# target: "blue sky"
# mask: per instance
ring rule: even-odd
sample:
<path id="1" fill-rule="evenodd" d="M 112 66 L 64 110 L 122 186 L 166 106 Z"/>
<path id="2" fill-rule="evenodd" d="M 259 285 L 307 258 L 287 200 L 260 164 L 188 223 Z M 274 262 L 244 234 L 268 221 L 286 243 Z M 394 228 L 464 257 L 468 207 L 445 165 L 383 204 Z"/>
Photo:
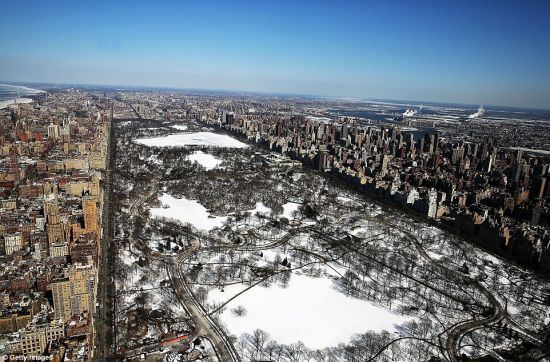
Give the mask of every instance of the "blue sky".
<path id="1" fill-rule="evenodd" d="M 23 81 L 158 86 L 275 92 L 362 98 L 382 98 L 550 108 L 550 2 L 546 1 L 385 1 L 286 1 L 280 0 L 232 1 L 40 1 L 4 2 L 0 23 L 0 79 L 6 81 Z"/>

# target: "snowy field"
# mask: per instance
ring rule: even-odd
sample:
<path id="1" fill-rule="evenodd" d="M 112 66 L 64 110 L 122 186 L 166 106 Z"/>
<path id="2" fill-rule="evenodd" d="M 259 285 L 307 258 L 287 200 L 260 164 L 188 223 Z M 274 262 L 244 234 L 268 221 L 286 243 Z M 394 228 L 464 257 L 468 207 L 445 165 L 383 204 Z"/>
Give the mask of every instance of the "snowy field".
<path id="1" fill-rule="evenodd" d="M 184 131 L 186 131 L 188 128 L 188 126 L 184 125 L 172 125 L 171 127 L 177 130 Z"/>
<path id="2" fill-rule="evenodd" d="M 152 147 L 173 147 L 196 146 L 218 147 L 233 148 L 245 148 L 249 146 L 229 136 L 208 132 L 197 132 L 195 133 L 185 133 L 149 138 L 144 138 L 136 139 L 135 142 Z"/>
<path id="3" fill-rule="evenodd" d="M 282 205 L 283 209 L 283 214 L 282 216 L 290 220 L 294 219 L 294 214 L 299 208 L 300 204 L 293 202 L 289 202 Z"/>
<path id="4" fill-rule="evenodd" d="M 219 166 L 222 162 L 220 159 L 212 155 L 205 153 L 202 151 L 196 151 L 194 152 L 188 156 L 188 159 L 192 162 L 196 162 L 202 166 L 207 170 L 210 170 L 215 168 Z"/>
<path id="5" fill-rule="evenodd" d="M 212 216 L 204 206 L 197 201 L 184 198 L 179 199 L 165 193 L 158 199 L 162 202 L 162 207 L 156 208 L 151 208 L 151 215 L 154 217 L 163 217 L 177 220 L 184 223 L 189 223 L 198 229 L 208 231 L 224 225 L 227 220 L 227 216 Z M 257 224 L 257 219 L 256 214 L 259 213 L 267 216 L 273 211 L 260 202 L 258 202 L 254 209 L 246 210 L 252 215 L 249 221 L 252 225 Z"/>
<path id="6" fill-rule="evenodd" d="M 264 204 L 262 202 L 258 202 L 257 204 L 256 202 L 255 208 L 251 210 L 246 210 L 248 211 L 253 215 L 255 215 L 257 213 L 263 214 L 263 215 L 267 216 L 272 213 L 272 210 Z"/>
<path id="7" fill-rule="evenodd" d="M 152 208 L 151 211 L 152 216 L 169 218 L 178 220 L 184 223 L 189 223 L 198 229 L 204 230 L 208 231 L 216 227 L 220 227 L 226 222 L 226 217 L 212 217 L 205 207 L 195 200 L 190 200 L 185 198 L 179 199 L 175 198 L 168 194 L 163 194 L 159 199 L 164 206 L 160 208 Z"/>
<path id="8" fill-rule="evenodd" d="M 255 286 L 228 303 L 219 317 L 231 334 L 239 336 L 244 333 L 250 333 L 259 328 L 269 333 L 272 339 L 280 343 L 295 343 L 301 340 L 308 348 L 320 349 L 346 342 L 356 333 L 363 333 L 369 330 L 378 331 L 394 331 L 396 326 L 410 319 L 374 305 L 367 301 L 350 298 L 332 288 L 330 278 L 314 278 L 303 275 L 293 274 L 286 289 L 274 284 L 269 287 Z M 225 286 L 224 293 L 217 288 L 208 293 L 208 304 L 223 303 L 244 289 L 243 285 Z M 231 310 L 242 305 L 246 310 L 245 315 L 238 316 Z"/>

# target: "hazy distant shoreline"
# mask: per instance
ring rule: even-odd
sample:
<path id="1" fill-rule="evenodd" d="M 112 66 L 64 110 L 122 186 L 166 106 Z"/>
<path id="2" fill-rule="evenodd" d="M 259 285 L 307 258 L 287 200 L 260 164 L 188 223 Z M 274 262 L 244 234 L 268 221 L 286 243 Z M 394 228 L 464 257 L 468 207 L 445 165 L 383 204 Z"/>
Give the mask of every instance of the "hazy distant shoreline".
<path id="1" fill-rule="evenodd" d="M 34 99 L 24 97 L 38 94 L 44 92 L 43 90 L 32 88 L 25 86 L 14 85 L 8 84 L 0 84 L 0 109 L 4 109 L 10 105 L 17 103 L 31 103 Z"/>

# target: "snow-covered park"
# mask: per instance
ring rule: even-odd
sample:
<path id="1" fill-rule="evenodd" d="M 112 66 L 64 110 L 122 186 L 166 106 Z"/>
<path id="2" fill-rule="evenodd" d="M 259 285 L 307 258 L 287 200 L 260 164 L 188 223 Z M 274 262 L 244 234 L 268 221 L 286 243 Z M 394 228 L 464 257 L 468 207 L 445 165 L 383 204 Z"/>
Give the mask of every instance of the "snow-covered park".
<path id="1" fill-rule="evenodd" d="M 137 180 L 129 187 L 116 183 L 120 198 L 124 197 L 118 222 L 131 236 L 119 256 L 120 281 L 117 290 L 125 292 L 120 306 L 140 305 L 120 317 L 125 332 L 133 346 L 147 336 L 156 342 L 172 329 L 169 317 L 179 321 L 185 313 L 182 303 L 190 302 L 177 286 L 187 286 L 200 306 L 217 327 L 203 330 L 204 334 L 228 334 L 241 360 L 326 361 L 373 360 L 415 361 L 444 356 L 439 347 L 457 340 L 456 353 L 477 357 L 486 347 L 504 349 L 518 343 L 516 338 L 528 336 L 537 343 L 537 333 L 550 318 L 541 285 L 532 274 L 465 243 L 435 226 L 427 225 L 366 199 L 362 195 L 309 171 L 267 172 L 250 163 L 259 148 L 250 148 L 230 136 L 212 133 L 189 122 L 188 134 L 169 129 L 174 134 L 161 136 L 134 127 L 131 135 L 123 132 L 127 142 L 118 142 L 128 160 L 122 166 L 132 166 Z M 464 335 L 445 332 L 470 320 L 481 321 L 483 325 Z M 158 328 L 158 319 L 147 320 L 148 329 L 140 328 L 141 317 L 166 313 L 166 327 Z M 176 331 L 192 330 L 198 317 L 192 315 Z M 490 321 L 493 311 L 500 312 L 505 328 Z M 128 212 L 141 200 L 145 200 L 142 208 L 151 212 Z M 191 227 L 177 229 L 178 221 Z M 478 350 L 471 348 L 476 343 L 481 344 Z M 146 149 L 142 145 L 163 147 Z M 178 147 L 195 146 L 185 151 Z"/>
<path id="2" fill-rule="evenodd" d="M 219 166 L 222 162 L 222 160 L 210 154 L 206 153 L 202 151 L 195 151 L 189 155 L 188 158 L 191 162 L 196 162 L 202 166 L 207 170 L 210 170 L 215 168 Z"/>
<path id="3" fill-rule="evenodd" d="M 347 342 L 355 333 L 363 333 L 370 330 L 379 332 L 383 330 L 394 331 L 396 326 L 410 319 L 376 306 L 370 302 L 349 297 L 333 289 L 331 278 L 313 278 L 305 275 L 293 274 L 286 289 L 274 283 L 267 288 L 258 285 L 244 292 L 229 302 L 219 317 L 230 333 L 239 336 L 244 333 L 249 333 L 258 328 L 263 330 L 280 343 L 294 343 L 301 340 L 308 348 L 317 349 L 334 346 Z M 222 304 L 248 287 L 241 284 L 236 284 L 225 287 L 223 292 L 218 289 L 211 290 L 208 295 L 208 303 Z M 246 312 L 239 316 L 231 311 L 242 304 Z"/>
<path id="4" fill-rule="evenodd" d="M 197 201 L 184 198 L 179 199 L 167 194 L 163 194 L 159 199 L 163 205 L 161 208 L 152 208 L 151 211 L 152 216 L 160 217 L 164 217 L 177 220 L 182 222 L 191 224 L 198 229 L 207 231 L 223 225 L 226 220 L 226 216 L 215 217 L 211 216 L 207 209 Z"/>
<path id="5" fill-rule="evenodd" d="M 135 142 L 152 147 L 173 147 L 196 146 L 218 147 L 233 148 L 247 148 L 247 145 L 229 136 L 210 132 L 197 132 L 193 133 L 181 133 L 164 136 L 148 138 L 140 138 L 135 140 Z"/>
<path id="6" fill-rule="evenodd" d="M 186 125 L 172 125 L 171 127 L 177 130 L 184 131 L 188 130 L 188 126 Z"/>

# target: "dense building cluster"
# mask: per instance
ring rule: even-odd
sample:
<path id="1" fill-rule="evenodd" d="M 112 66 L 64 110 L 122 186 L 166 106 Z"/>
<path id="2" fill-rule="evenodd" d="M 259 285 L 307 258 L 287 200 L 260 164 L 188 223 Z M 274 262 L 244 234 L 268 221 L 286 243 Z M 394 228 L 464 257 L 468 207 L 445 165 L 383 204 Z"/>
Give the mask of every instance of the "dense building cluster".
<path id="1" fill-rule="evenodd" d="M 200 337 L 211 342 L 200 353 L 222 360 L 341 361 L 358 360 L 480 360 L 496 356 L 500 359 L 534 360 L 548 353 L 549 293 L 544 278 L 476 247 L 444 229 L 451 229 L 494 250 L 515 256 L 534 267 L 543 268 L 547 255 L 547 159 L 541 150 L 528 150 L 528 143 L 515 141 L 518 134 L 527 135 L 530 114 L 515 134 L 513 115 L 504 114 L 501 120 L 469 117 L 470 109 L 441 111 L 437 108 L 403 112 L 399 105 L 370 105 L 355 113 L 351 102 L 271 96 L 182 92 L 116 92 L 114 108 L 114 138 L 116 142 L 113 199 L 117 201 L 113 218 L 119 243 L 116 278 L 117 349 L 119 356 L 189 360 L 196 351 L 189 341 L 166 346 L 177 338 Z M 326 301 L 331 288 L 355 300 L 362 300 L 411 318 L 391 332 L 372 333 L 370 321 L 356 328 L 358 334 L 342 345 L 336 324 L 347 316 L 381 318 L 379 311 L 352 312 L 342 303 L 328 303 L 325 311 L 309 297 Z M 335 304 L 343 313 L 320 328 L 312 321 L 294 323 L 294 315 L 319 307 L 317 315 L 332 315 Z M 324 335 L 335 334 L 323 349 L 304 339 L 315 334 L 302 328 L 307 324 Z M 179 322 L 178 299 L 185 307 L 186 325 L 164 324 L 167 316 Z M 250 146 L 239 150 L 216 139 L 231 138 L 229 134 Z M 531 147 L 548 149 L 542 130 Z M 486 135 L 488 121 L 499 125 L 497 133 Z M 313 284 L 325 281 L 329 290 L 314 292 Z M 312 278 L 299 289 L 292 286 L 305 276 Z M 540 201 L 540 216 L 527 212 Z M 269 323 L 284 320 L 284 333 Z M 547 128 L 542 122 L 533 124 L 532 130 Z M 374 198 L 395 206 L 383 208 Z M 292 301 L 291 312 L 283 311 L 288 301 Z M 274 296 L 275 289 L 287 295 Z"/>
<path id="2" fill-rule="evenodd" d="M 272 97 L 210 94 L 186 94 L 151 92 L 122 92 L 116 96 L 115 111 L 121 116 L 173 121 L 194 119 L 244 135 L 249 139 L 293 159 L 347 181 L 364 192 L 385 202 L 427 217 L 497 253 L 550 275 L 550 209 L 548 202 L 550 195 L 550 157 L 547 133 L 550 129 L 543 116 L 501 112 L 486 112 L 478 117 L 468 117 L 468 111 L 449 109 L 407 114 L 393 113 L 388 105 Z"/>
<path id="3" fill-rule="evenodd" d="M 364 124 L 353 118 L 341 118 L 334 120 L 316 117 L 296 116 L 264 117 L 256 114 L 220 111 L 218 117 L 203 117 L 204 121 L 244 135 L 249 139 L 322 171 L 329 172 L 369 194 L 382 200 L 439 221 L 492 250 L 503 253 L 546 274 L 550 273 L 550 244 L 548 200 L 550 196 L 550 177 L 548 156 L 534 151 L 511 148 L 500 144 L 490 137 L 469 141 L 441 137 L 437 131 L 425 132 L 396 125 Z"/>
<path id="4" fill-rule="evenodd" d="M 48 356 L 52 359 L 71 361 L 88 359 L 93 353 L 93 327 L 96 304 L 97 272 L 101 237 L 101 218 L 103 201 L 102 180 L 106 161 L 110 114 L 110 105 L 103 99 L 74 90 L 45 93 L 35 103 L 11 105 L 0 112 L 0 355 Z"/>
<path id="5" fill-rule="evenodd" d="M 398 106 L 252 95 L 143 91 L 51 89 L 25 104 L 11 104 L 0 112 L 0 355 L 37 356 L 70 361 L 109 358 L 123 352 L 135 356 L 169 351 L 191 356 L 197 347 L 181 340 L 189 338 L 195 326 L 181 316 L 178 302 L 188 307 L 190 297 L 179 288 L 187 283 L 180 265 L 185 252 L 169 263 L 182 247 L 181 233 L 191 241 L 197 238 L 216 246 L 216 237 L 235 248 L 246 239 L 252 242 L 248 252 L 283 247 L 306 230 L 316 235 L 308 249 L 322 245 L 342 248 L 364 257 L 345 261 L 350 269 L 340 276 L 342 285 L 368 291 L 373 287 L 355 274 L 369 262 L 400 277 L 399 288 L 417 288 L 417 282 L 452 300 L 457 296 L 446 292 L 457 283 L 469 288 L 460 301 L 464 320 L 448 334 L 449 343 L 462 339 L 461 325 L 469 325 L 470 309 L 479 293 L 489 298 L 484 305 L 502 318 L 523 318 L 504 306 L 481 283 L 490 284 L 494 290 L 509 288 L 507 303 L 526 308 L 534 301 L 542 306 L 548 301 L 546 289 L 541 297 L 525 290 L 528 280 L 507 270 L 507 277 L 522 282 L 502 284 L 489 255 L 478 259 L 473 251 L 469 261 L 454 261 L 455 249 L 429 249 L 447 255 L 443 264 L 420 248 L 442 240 L 414 223 L 421 217 L 486 248 L 550 275 L 550 156 L 547 133 L 550 127 L 544 120 L 505 114 L 470 117 L 467 110 L 400 111 Z M 160 196 L 159 190 L 189 197 L 190 204 L 208 205 L 208 210 L 236 212 L 214 235 L 167 219 L 151 218 L 146 205 Z M 374 238 L 365 244 L 341 222 L 346 219 L 350 227 L 365 217 L 379 226 L 386 237 L 401 232 L 391 249 L 395 256 L 379 260 L 350 246 L 373 248 Z M 350 199 L 331 194 L 346 185 L 410 214 L 396 213 L 410 221 L 398 227 L 387 224 L 389 212 L 383 218 L 362 204 L 339 218 Z M 224 357 L 235 353 L 227 335 L 215 323 L 192 311 L 191 317 L 202 323 L 209 344 L 198 354 L 207 356 L 216 351 Z M 217 135 L 211 132 L 215 127 L 260 145 L 251 152 L 223 151 L 227 144 L 214 142 Z M 116 268 L 112 268 L 117 243 L 104 241 L 114 237 L 109 194 L 116 195 L 115 206 L 120 208 L 117 241 L 126 236 L 132 248 L 121 251 Z M 413 275 L 419 259 L 437 270 L 445 270 L 448 278 L 424 283 L 425 274 Z M 279 241 L 261 246 L 261 228 L 290 228 Z M 510 320 L 515 330 L 539 347 L 544 345 L 545 333 L 528 331 Z M 302 268 L 310 262 L 294 253 L 282 266 Z M 162 145 L 168 138 L 179 138 L 186 146 L 180 149 Z M 235 190 L 222 196 L 212 193 L 223 185 L 233 184 Z M 248 233 L 236 224 L 258 217 Z M 298 223 L 287 209 L 295 205 L 304 222 Z M 121 178 L 114 193 L 108 168 Z M 391 290 L 394 277 L 387 275 L 381 285 Z M 442 346 L 444 353 L 458 354 L 460 347 Z M 111 119 L 118 119 L 115 136 L 111 137 Z M 493 324 L 490 318 L 476 320 L 481 327 Z M 233 263 L 238 269 L 249 264 L 248 255 L 246 261 Z M 269 217 L 250 210 L 269 209 Z M 113 305 L 128 305 L 127 315 Z M 147 148 L 142 146 L 146 140 L 160 142 Z M 324 173 L 303 172 L 302 165 Z M 255 194 L 241 193 L 253 184 Z M 388 302 L 398 295 L 388 290 Z M 255 189 L 263 185 L 270 196 Z M 422 258 L 407 258 L 416 251 Z M 178 345 L 166 351 L 167 343 Z M 296 182 L 305 176 L 303 187 Z M 543 307 L 536 316 L 546 315 Z M 173 292 L 163 290 L 170 284 Z"/>

